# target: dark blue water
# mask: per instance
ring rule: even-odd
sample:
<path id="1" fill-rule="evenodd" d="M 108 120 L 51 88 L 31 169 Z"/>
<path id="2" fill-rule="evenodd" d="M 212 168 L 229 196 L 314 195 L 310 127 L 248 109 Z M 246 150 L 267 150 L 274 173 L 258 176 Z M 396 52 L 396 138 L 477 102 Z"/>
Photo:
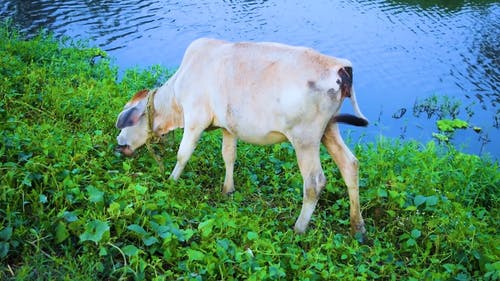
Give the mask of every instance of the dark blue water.
<path id="1" fill-rule="evenodd" d="M 428 142 L 437 130 L 435 122 L 440 111 L 434 112 L 432 107 L 421 105 L 435 95 L 447 97 L 437 98 L 436 109 L 445 104 L 460 104 L 460 110 L 451 114 L 481 128 L 479 134 L 470 129 L 458 131 L 454 136 L 453 143 L 467 152 L 479 154 L 489 153 L 498 159 L 500 155 L 500 3 L 496 1 L 415 1 L 380 1 L 349 0 L 339 1 L 254 1 L 168 1 L 152 0 L 94 1 L 3 0 L 0 4 L 1 18 L 9 17 L 28 34 L 34 34 L 40 27 L 49 30 L 60 36 L 66 35 L 76 39 L 83 39 L 108 51 L 122 71 L 130 67 L 146 67 L 157 64 L 176 69 L 187 45 L 196 38 L 205 36 L 238 41 L 272 41 L 312 47 L 326 54 L 350 59 L 354 63 L 355 84 L 361 109 L 370 118 L 371 126 L 367 129 L 353 128 L 353 141 L 372 140 L 380 135 Z"/>

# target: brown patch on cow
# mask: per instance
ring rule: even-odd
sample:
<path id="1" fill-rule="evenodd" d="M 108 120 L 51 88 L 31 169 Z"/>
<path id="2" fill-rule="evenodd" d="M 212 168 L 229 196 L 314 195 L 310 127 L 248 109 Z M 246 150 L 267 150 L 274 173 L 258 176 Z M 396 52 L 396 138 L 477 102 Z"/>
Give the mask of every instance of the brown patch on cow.
<path id="1" fill-rule="evenodd" d="M 336 90 L 333 88 L 331 88 L 327 90 L 327 94 L 331 96 L 334 96 L 336 94 Z"/>
<path id="2" fill-rule="evenodd" d="M 261 72 L 261 79 L 260 83 L 264 85 L 271 85 L 275 84 L 277 78 L 278 80 L 279 78 L 279 63 L 276 61 L 269 61 Z M 246 76 L 245 79 L 247 78 Z"/>
<path id="3" fill-rule="evenodd" d="M 340 84 L 342 97 L 351 97 L 352 81 L 352 67 L 343 67 L 338 70 L 338 75 L 339 75 L 341 79 L 341 83 Z"/>
<path id="4" fill-rule="evenodd" d="M 318 91 L 320 89 L 317 86 L 315 81 L 308 80 L 310 81 L 307 81 L 308 88 L 314 91 Z"/>
<path id="5" fill-rule="evenodd" d="M 181 108 L 175 101 L 173 101 L 171 106 L 172 106 L 170 111 L 168 117 L 163 117 L 160 121 L 161 123 L 154 130 L 156 135 L 159 136 L 163 135 L 177 128 L 182 127 L 183 121 L 182 109 Z M 155 120 L 161 115 L 157 112 L 155 112 Z"/>
<path id="6" fill-rule="evenodd" d="M 131 98 L 130 102 L 133 103 L 138 102 L 143 99 L 146 98 L 150 90 L 144 89 L 138 92 Z"/>
<path id="7" fill-rule="evenodd" d="M 159 136 L 163 135 L 171 131 L 175 127 L 175 123 L 174 120 L 168 120 L 160 126 L 155 132 L 156 135 Z"/>
<path id="8" fill-rule="evenodd" d="M 329 75 L 329 70 L 335 66 L 335 61 L 331 58 L 327 56 L 321 54 L 316 51 L 311 49 L 307 49 L 304 53 L 304 57 L 307 62 L 308 62 L 308 66 L 316 72 L 316 74 L 320 75 L 321 79 Z"/>

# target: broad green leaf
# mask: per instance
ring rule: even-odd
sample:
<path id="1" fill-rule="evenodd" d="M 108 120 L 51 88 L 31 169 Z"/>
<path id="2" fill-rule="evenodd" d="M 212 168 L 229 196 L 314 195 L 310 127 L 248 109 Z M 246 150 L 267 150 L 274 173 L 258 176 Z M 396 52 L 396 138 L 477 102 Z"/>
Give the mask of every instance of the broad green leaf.
<path id="1" fill-rule="evenodd" d="M 202 233 L 202 236 L 205 237 L 209 236 L 211 234 L 215 221 L 214 219 L 210 219 L 200 223 L 198 226 L 198 231 L 199 229 Z"/>
<path id="2" fill-rule="evenodd" d="M 183 232 L 178 228 L 175 225 L 171 224 L 170 227 L 170 232 L 176 236 L 178 240 L 182 242 L 186 240 Z"/>
<path id="3" fill-rule="evenodd" d="M 258 233 L 251 231 L 247 233 L 247 238 L 252 241 L 253 240 L 255 240 L 259 238 L 259 237 Z"/>
<path id="4" fill-rule="evenodd" d="M 12 235 L 13 228 L 11 227 L 6 227 L 0 231 L 0 240 L 6 241 L 10 240 L 10 239 Z"/>
<path id="5" fill-rule="evenodd" d="M 89 200 L 94 203 L 103 202 L 103 200 L 104 192 L 101 191 L 95 187 L 91 185 L 90 185 L 86 188 L 89 198 Z"/>
<path id="6" fill-rule="evenodd" d="M 415 245 L 416 245 L 416 241 L 412 238 L 411 238 L 406 241 L 406 245 L 409 247 L 411 247 Z"/>
<path id="7" fill-rule="evenodd" d="M 122 252 L 123 251 L 125 255 L 129 256 L 133 256 L 137 254 L 139 250 L 136 246 L 132 245 L 127 245 L 122 248 Z"/>
<path id="8" fill-rule="evenodd" d="M 433 206 L 437 205 L 438 201 L 438 197 L 434 195 L 432 196 L 428 196 L 426 199 L 426 206 Z"/>
<path id="9" fill-rule="evenodd" d="M 197 250 L 189 249 L 188 250 L 188 257 L 190 261 L 196 260 L 197 261 L 202 261 L 205 256 L 206 255 L 202 252 Z"/>
<path id="10" fill-rule="evenodd" d="M 414 205 L 418 207 L 419 206 L 424 203 L 425 203 L 426 199 L 427 199 L 426 197 L 421 195 L 417 195 L 416 197 L 415 195 L 414 201 Z"/>
<path id="11" fill-rule="evenodd" d="M 67 230 L 66 226 L 63 222 L 59 221 L 57 225 L 55 231 L 55 241 L 56 243 L 60 243 L 65 240 L 69 237 L 69 233 Z"/>
<path id="12" fill-rule="evenodd" d="M 412 205 L 411 205 L 407 207 L 406 206 L 405 210 L 410 211 L 414 211 L 418 208 L 416 206 Z"/>
<path id="13" fill-rule="evenodd" d="M 475 249 L 472 250 L 472 255 L 478 260 L 480 260 L 482 255 L 481 254 L 480 252 Z"/>
<path id="14" fill-rule="evenodd" d="M 78 220 L 78 219 L 77 215 L 72 212 L 65 211 L 63 215 L 63 218 L 68 222 L 73 222 Z"/>
<path id="15" fill-rule="evenodd" d="M 106 247 L 102 246 L 99 248 L 99 256 L 106 256 L 108 255 L 108 251 L 107 251 Z"/>
<path id="16" fill-rule="evenodd" d="M 125 172 L 129 172 L 131 168 L 131 166 L 129 162 L 125 161 L 123 161 L 122 164 L 123 169 Z"/>
<path id="17" fill-rule="evenodd" d="M 454 280 L 461 281 L 466 281 L 470 280 L 467 274 L 461 273 L 459 273 L 454 279 Z"/>
<path id="18" fill-rule="evenodd" d="M 165 238 L 171 236 L 170 228 L 166 226 L 159 226 L 156 231 L 159 236 L 164 239 Z"/>
<path id="19" fill-rule="evenodd" d="M 226 251 L 229 249 L 230 241 L 228 239 L 224 238 L 225 239 L 221 239 L 217 240 L 217 245 L 221 247 Z"/>
<path id="20" fill-rule="evenodd" d="M 10 247 L 9 243 L 7 242 L 1 241 L 0 244 L 0 258 L 2 258 L 6 257 L 9 251 Z"/>
<path id="21" fill-rule="evenodd" d="M 109 206 L 107 210 L 111 215 L 118 215 L 120 211 L 120 204 L 116 202 L 112 202 Z"/>
<path id="22" fill-rule="evenodd" d="M 417 229 L 413 229 L 411 232 L 411 236 L 415 239 L 419 238 L 421 235 L 421 231 Z"/>
<path id="23" fill-rule="evenodd" d="M 388 195 L 387 191 L 385 189 L 379 188 L 377 191 L 377 195 L 380 197 L 386 198 Z"/>
<path id="24" fill-rule="evenodd" d="M 96 243 L 98 243 L 106 232 L 109 232 L 109 226 L 107 222 L 104 222 L 99 220 L 95 220 L 86 224 L 84 233 L 80 235 L 80 240 L 81 242 L 86 241 L 92 241 Z"/>
<path id="25" fill-rule="evenodd" d="M 180 241 L 183 242 L 186 240 L 185 233 L 174 225 L 173 223 L 169 223 L 168 225 L 164 226 L 159 226 L 156 231 L 160 237 L 164 239 L 173 235 Z M 189 237 L 190 237 L 195 233 L 191 230 L 191 232 L 187 232 L 188 235 L 189 233 Z"/>
<path id="26" fill-rule="evenodd" d="M 136 224 L 132 224 L 128 226 L 127 225 L 127 230 L 128 229 L 140 235 L 141 236 L 147 235 L 148 234 L 144 229 L 142 226 Z"/>
<path id="27" fill-rule="evenodd" d="M 488 271 L 500 271 L 500 261 L 497 261 L 493 263 L 486 263 L 485 266 Z"/>
<path id="28" fill-rule="evenodd" d="M 158 243 L 158 239 L 155 237 L 153 236 L 149 236 L 151 237 L 143 238 L 143 241 L 146 246 L 150 246 L 156 243 Z"/>
<path id="29" fill-rule="evenodd" d="M 142 186 L 138 184 L 137 183 L 134 187 L 134 188 L 138 193 L 142 195 L 146 193 L 148 189 L 147 188 L 147 187 Z"/>
<path id="30" fill-rule="evenodd" d="M 269 273 L 270 277 L 275 278 L 279 278 L 279 277 L 283 278 L 286 277 L 286 273 L 285 272 L 279 265 L 271 265 L 269 268 Z"/>
<path id="31" fill-rule="evenodd" d="M 452 271 L 453 273 L 456 267 L 454 264 L 447 263 L 443 265 L 442 265 L 446 270 L 446 271 L 451 273 Z"/>
<path id="32" fill-rule="evenodd" d="M 181 230 L 182 234 L 182 237 L 185 239 L 183 240 L 178 239 L 181 241 L 181 242 L 189 240 L 195 233 L 196 232 L 192 229 L 184 229 L 186 230 Z"/>

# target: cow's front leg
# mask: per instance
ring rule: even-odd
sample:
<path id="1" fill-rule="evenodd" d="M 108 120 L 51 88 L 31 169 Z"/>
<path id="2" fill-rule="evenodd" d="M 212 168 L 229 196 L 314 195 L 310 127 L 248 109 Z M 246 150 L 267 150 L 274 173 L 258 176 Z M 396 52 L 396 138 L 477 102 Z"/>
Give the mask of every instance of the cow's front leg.
<path id="1" fill-rule="evenodd" d="M 235 191 L 234 186 L 234 182 L 233 177 L 234 165 L 236 157 L 236 152 L 237 138 L 225 129 L 222 129 L 223 133 L 222 150 L 222 154 L 225 165 L 225 170 L 226 170 L 224 183 L 223 188 L 223 193 L 227 195 Z"/>
<path id="2" fill-rule="evenodd" d="M 184 130 L 182 139 L 179 148 L 177 155 L 177 162 L 172 173 L 169 178 L 175 180 L 179 178 L 187 162 L 191 156 L 202 133 L 203 129 L 199 127 L 193 128 L 185 128 Z"/>
<path id="3" fill-rule="evenodd" d="M 347 185 L 350 202 L 350 211 L 351 233 L 360 233 L 364 235 L 366 232 L 360 209 L 359 195 L 358 170 L 358 161 L 346 145 L 340 135 L 337 123 L 330 122 L 326 129 L 322 141 L 330 154 L 338 166 L 346 185 Z"/>
<path id="4" fill-rule="evenodd" d="M 294 145 L 296 152 L 299 166 L 303 180 L 303 202 L 301 212 L 295 224 L 294 229 L 297 233 L 303 233 L 306 229 L 317 204 L 320 194 L 326 183 L 326 180 L 321 165 L 319 155 L 319 143 L 315 144 L 309 145 Z"/>

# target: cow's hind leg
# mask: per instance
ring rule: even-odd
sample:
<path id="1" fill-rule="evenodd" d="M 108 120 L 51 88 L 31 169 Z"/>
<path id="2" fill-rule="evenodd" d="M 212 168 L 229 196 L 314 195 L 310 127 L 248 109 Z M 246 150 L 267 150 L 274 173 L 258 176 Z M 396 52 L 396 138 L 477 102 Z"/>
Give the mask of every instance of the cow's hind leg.
<path id="1" fill-rule="evenodd" d="M 294 144 L 297 156 L 298 163 L 303 179 L 303 202 L 301 212 L 295 224 L 294 229 L 297 233 L 303 233 L 306 229 L 317 204 L 320 194 L 326 183 L 326 180 L 321 165 L 319 155 L 319 143 L 310 145 Z"/>
<path id="2" fill-rule="evenodd" d="M 189 127 L 184 129 L 183 136 L 179 148 L 177 155 L 177 162 L 171 175 L 170 174 L 170 179 L 177 180 L 180 176 L 187 162 L 191 156 L 201 135 L 203 131 L 203 127 L 199 127 L 189 128 Z"/>
<path id="3" fill-rule="evenodd" d="M 331 122 L 328 125 L 324 133 L 322 140 L 328 151 L 338 166 L 346 185 L 347 185 L 350 202 L 350 213 L 351 231 L 354 233 L 359 233 L 363 234 L 366 232 L 360 209 L 359 197 L 358 168 L 358 161 L 346 145 L 340 135 L 337 123 Z"/>
<path id="4" fill-rule="evenodd" d="M 234 165 L 236 157 L 237 138 L 225 129 L 222 129 L 223 133 L 222 150 L 223 159 L 225 164 L 225 168 L 226 170 L 224 183 L 223 188 L 223 194 L 231 194 L 234 190 L 234 182 L 233 177 Z"/>

